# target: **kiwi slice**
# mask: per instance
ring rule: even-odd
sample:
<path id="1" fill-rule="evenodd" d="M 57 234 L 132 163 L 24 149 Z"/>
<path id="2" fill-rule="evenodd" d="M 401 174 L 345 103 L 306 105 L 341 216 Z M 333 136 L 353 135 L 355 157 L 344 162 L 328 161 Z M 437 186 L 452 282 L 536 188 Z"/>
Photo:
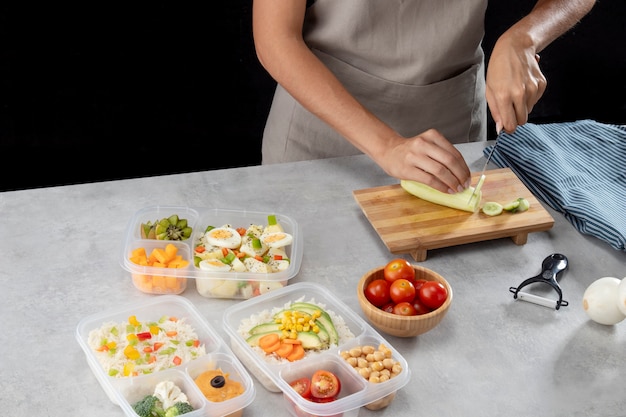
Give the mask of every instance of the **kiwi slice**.
<path id="1" fill-rule="evenodd" d="M 175 214 L 165 218 L 157 220 L 153 223 L 149 221 L 141 224 L 140 229 L 141 237 L 145 239 L 170 240 L 179 240 L 177 241 L 188 239 L 192 233 L 192 228 L 188 226 L 188 222 L 187 219 L 180 219 L 178 215 Z"/>

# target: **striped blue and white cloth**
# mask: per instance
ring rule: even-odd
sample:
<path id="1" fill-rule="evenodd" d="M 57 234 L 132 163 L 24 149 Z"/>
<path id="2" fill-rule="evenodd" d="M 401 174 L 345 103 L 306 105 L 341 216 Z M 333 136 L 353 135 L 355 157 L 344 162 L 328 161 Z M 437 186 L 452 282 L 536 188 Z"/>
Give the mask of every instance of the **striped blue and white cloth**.
<path id="1" fill-rule="evenodd" d="M 514 134 L 502 134 L 491 160 L 500 167 L 509 167 L 536 197 L 560 213 L 580 232 L 603 240 L 617 250 L 626 250 L 626 126 L 610 125 L 588 120 L 571 122 L 546 124 L 528 123 L 517 128 Z M 490 145 L 483 151 L 486 157 L 494 145 Z"/>

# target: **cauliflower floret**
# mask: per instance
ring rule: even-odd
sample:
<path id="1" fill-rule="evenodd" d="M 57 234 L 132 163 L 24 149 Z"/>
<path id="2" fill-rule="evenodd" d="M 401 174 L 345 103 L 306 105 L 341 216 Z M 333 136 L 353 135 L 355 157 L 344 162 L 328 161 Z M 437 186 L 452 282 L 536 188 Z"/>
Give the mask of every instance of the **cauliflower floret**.
<path id="1" fill-rule="evenodd" d="M 163 405 L 163 409 L 167 409 L 174 405 L 177 402 L 188 402 L 187 396 L 181 391 L 179 387 L 175 385 L 172 381 L 162 381 L 156 385 L 154 395 Z"/>

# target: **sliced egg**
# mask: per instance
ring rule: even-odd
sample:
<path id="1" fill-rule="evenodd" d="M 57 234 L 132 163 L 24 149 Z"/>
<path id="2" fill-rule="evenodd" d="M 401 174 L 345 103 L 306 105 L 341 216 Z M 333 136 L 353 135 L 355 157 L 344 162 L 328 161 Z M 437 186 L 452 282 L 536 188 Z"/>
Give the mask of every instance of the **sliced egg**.
<path id="1" fill-rule="evenodd" d="M 241 235 L 234 229 L 230 227 L 216 227 L 205 233 L 206 241 L 210 244 L 214 246 L 223 247 L 233 249 L 238 248 L 241 244 Z"/>
<path id="2" fill-rule="evenodd" d="M 215 271 L 223 272 L 227 272 L 231 270 L 231 266 L 217 259 L 206 259 L 199 262 L 199 266 L 201 270 L 206 271 L 210 271 L 217 272 Z"/>
<path id="3" fill-rule="evenodd" d="M 261 241 L 267 246 L 271 248 L 277 248 L 286 246 L 291 244 L 293 239 L 291 235 L 287 233 L 283 232 L 273 232 L 264 234 L 260 237 Z"/>

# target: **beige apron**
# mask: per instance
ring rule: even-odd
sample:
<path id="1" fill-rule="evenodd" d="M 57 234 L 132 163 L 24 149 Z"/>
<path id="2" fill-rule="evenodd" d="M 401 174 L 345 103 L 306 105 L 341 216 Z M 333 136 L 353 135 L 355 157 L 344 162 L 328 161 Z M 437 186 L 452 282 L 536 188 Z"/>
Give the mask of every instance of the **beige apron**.
<path id="1" fill-rule="evenodd" d="M 410 137 L 435 127 L 453 143 L 486 140 L 486 112 L 483 52 L 480 46 L 484 32 L 484 17 L 487 0 L 317 0 L 307 11 L 304 26 L 304 39 L 312 50 L 363 105 L 404 136 Z M 276 90 L 264 132 L 262 150 L 264 164 L 360 154 L 359 150 L 326 124 L 301 106 L 279 85 Z"/>

